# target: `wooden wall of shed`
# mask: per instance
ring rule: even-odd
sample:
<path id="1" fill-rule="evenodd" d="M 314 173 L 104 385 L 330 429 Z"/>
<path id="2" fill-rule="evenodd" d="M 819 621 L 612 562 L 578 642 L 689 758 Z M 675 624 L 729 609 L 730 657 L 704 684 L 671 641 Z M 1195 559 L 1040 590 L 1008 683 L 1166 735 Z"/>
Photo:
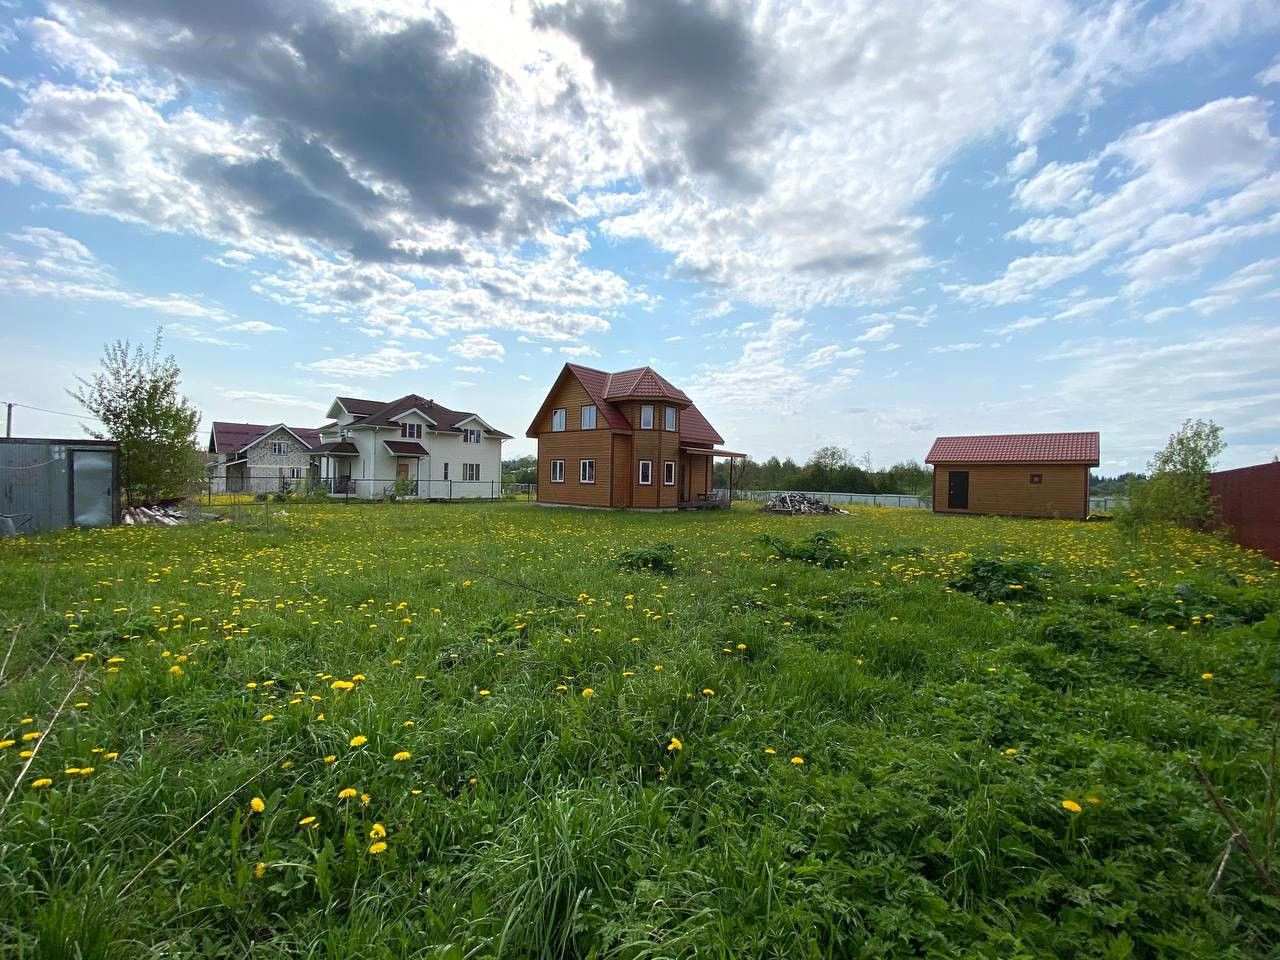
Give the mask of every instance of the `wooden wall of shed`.
<path id="1" fill-rule="evenodd" d="M 1029 517 L 1052 517 L 1084 519 L 1088 516 L 1089 466 L 1077 464 L 943 464 L 934 466 L 933 510 L 939 513 L 984 514 Z M 968 510 L 948 509 L 948 481 L 950 471 L 967 471 L 969 475 Z M 1031 474 L 1041 474 L 1042 482 L 1036 485 L 1030 482 Z"/>

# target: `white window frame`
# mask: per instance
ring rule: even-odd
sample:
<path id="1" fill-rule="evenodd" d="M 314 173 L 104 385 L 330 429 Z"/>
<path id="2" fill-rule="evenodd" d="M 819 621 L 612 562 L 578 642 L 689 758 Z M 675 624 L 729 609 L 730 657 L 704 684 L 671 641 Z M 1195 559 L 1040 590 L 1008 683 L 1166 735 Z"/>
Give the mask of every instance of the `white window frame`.
<path id="1" fill-rule="evenodd" d="M 652 485 L 652 461 L 643 459 L 639 461 L 639 468 L 638 483 L 641 485 Z"/>
<path id="2" fill-rule="evenodd" d="M 580 475 L 579 480 L 580 484 L 594 484 L 596 481 L 596 476 L 595 467 L 596 463 L 594 459 L 580 459 Z"/>
<path id="3" fill-rule="evenodd" d="M 302 480 L 302 467 L 287 467 L 287 478 L 291 480 Z"/>
<path id="4" fill-rule="evenodd" d="M 552 424 L 551 428 L 553 432 L 564 432 L 566 429 L 566 412 L 565 408 L 555 408 L 552 412 Z"/>
<path id="5" fill-rule="evenodd" d="M 443 466 L 443 472 L 442 479 L 448 482 L 449 478 L 449 463 L 444 461 Z"/>
<path id="6" fill-rule="evenodd" d="M 670 432 L 676 432 L 678 428 L 677 412 L 677 408 L 673 406 L 667 406 L 665 409 L 665 429 Z"/>
<path id="7" fill-rule="evenodd" d="M 668 460 L 664 462 L 664 486 L 674 486 L 676 482 L 676 462 Z"/>
<path id="8" fill-rule="evenodd" d="M 476 482 L 480 481 L 480 463 L 464 463 L 464 481 L 469 482 Z"/>
<path id="9" fill-rule="evenodd" d="M 552 459 L 550 462 L 550 482 L 555 483 L 565 483 L 565 461 L 562 459 Z"/>
<path id="10" fill-rule="evenodd" d="M 289 445 L 287 440 L 273 440 L 271 443 L 271 451 L 273 456 L 286 456 L 289 452 Z"/>
<path id="11" fill-rule="evenodd" d="M 653 429 L 654 417 L 654 406 L 651 404 L 643 404 L 640 410 L 640 425 L 641 429 Z"/>
<path id="12" fill-rule="evenodd" d="M 598 412 L 595 405 L 585 405 L 581 407 L 580 418 L 580 428 L 583 430 L 591 430 L 596 429 Z"/>
<path id="13" fill-rule="evenodd" d="M 481 430 L 477 428 L 464 428 L 462 438 L 462 442 L 466 443 L 479 444 L 481 441 Z"/>

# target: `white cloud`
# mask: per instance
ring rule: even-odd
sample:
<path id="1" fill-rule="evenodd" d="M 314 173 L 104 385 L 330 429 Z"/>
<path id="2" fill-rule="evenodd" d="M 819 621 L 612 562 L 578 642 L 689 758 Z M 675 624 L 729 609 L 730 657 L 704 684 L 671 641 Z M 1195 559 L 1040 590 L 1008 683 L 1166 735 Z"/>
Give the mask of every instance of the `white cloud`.
<path id="1" fill-rule="evenodd" d="M 284 332 L 285 328 L 262 321 L 252 320 L 240 322 L 223 328 L 223 329 L 240 332 L 259 334 L 271 332 Z"/>
<path id="2" fill-rule="evenodd" d="M 1038 150 L 1035 144 L 1031 144 L 1021 151 L 1008 163 L 1007 170 L 1010 176 L 1019 177 L 1030 171 L 1036 165 L 1038 158 Z"/>
<path id="3" fill-rule="evenodd" d="M 1265 85 L 1280 84 L 1280 58 L 1277 58 L 1273 63 L 1258 74 L 1256 78 L 1260 84 Z"/>
<path id="4" fill-rule="evenodd" d="M 385 347 L 367 354 L 325 358 L 320 360 L 296 364 L 299 368 L 316 372 L 329 376 L 359 380 L 381 378 L 405 371 L 416 371 L 441 360 L 437 356 L 390 347 Z"/>
<path id="5" fill-rule="evenodd" d="M 479 334 L 472 334 L 449 346 L 449 350 L 466 359 L 479 359 L 502 360 L 505 354 L 505 349 L 501 343 L 487 336 Z"/>
<path id="6" fill-rule="evenodd" d="M 879 342 L 888 338 L 895 331 L 895 325 L 892 323 L 882 323 L 871 328 L 859 336 L 855 338 L 855 342 Z"/>
<path id="7" fill-rule="evenodd" d="M 1006 325 L 995 331 L 996 335 L 1009 335 L 1024 332 L 1042 325 L 1046 322 L 1046 318 L 1042 317 L 1025 317 Z"/>
<path id="8" fill-rule="evenodd" d="M 978 342 L 959 342 L 950 344 L 937 346 L 930 348 L 930 353 L 942 354 L 942 353 L 965 352 L 981 348 L 982 344 Z"/>
<path id="9" fill-rule="evenodd" d="M 834 362 L 856 358 L 864 355 L 865 350 L 857 347 L 843 348 L 837 345 L 827 345 L 813 351 L 806 356 L 803 362 L 804 367 L 811 369 L 829 365 Z"/>
<path id="10" fill-rule="evenodd" d="M 1053 318 L 1057 321 L 1069 321 L 1083 319 L 1098 315 L 1118 299 L 1114 296 L 1107 296 L 1088 299 L 1075 304 L 1059 313 Z"/>
<path id="11" fill-rule="evenodd" d="M 561 346 L 560 353 L 574 359 L 598 358 L 601 354 L 595 349 L 588 345 L 579 345 L 575 346 Z"/>

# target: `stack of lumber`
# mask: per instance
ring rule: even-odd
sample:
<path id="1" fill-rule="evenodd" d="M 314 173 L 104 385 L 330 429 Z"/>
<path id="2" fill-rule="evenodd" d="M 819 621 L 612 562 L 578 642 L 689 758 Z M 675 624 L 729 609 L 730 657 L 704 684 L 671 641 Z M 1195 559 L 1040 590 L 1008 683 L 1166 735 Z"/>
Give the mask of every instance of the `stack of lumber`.
<path id="1" fill-rule="evenodd" d="M 847 514 L 847 511 L 836 508 L 817 498 L 805 494 L 792 492 L 783 492 L 767 500 L 762 509 L 765 512 L 788 514 L 824 515 L 831 514 Z"/>
<path id="2" fill-rule="evenodd" d="M 182 514 L 168 507 L 160 506 L 136 506 L 125 508 L 122 515 L 122 522 L 126 525 L 158 525 L 171 526 L 185 523 L 187 518 Z"/>

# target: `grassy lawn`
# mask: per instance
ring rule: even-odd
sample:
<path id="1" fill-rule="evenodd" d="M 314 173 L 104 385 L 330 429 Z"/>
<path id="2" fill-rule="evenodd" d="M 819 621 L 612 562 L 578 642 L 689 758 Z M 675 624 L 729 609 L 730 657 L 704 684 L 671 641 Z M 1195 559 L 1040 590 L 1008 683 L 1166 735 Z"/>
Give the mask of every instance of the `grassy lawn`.
<path id="1" fill-rule="evenodd" d="M 1207 537 L 1171 532 L 1130 548 L 1109 525 L 936 517 L 920 511 L 856 508 L 849 517 L 785 519 L 742 508 L 701 514 L 631 515 L 498 505 L 273 505 L 269 526 L 251 509 L 233 523 L 73 532 L 0 544 L 0 780 L 0 879 L 0 940 L 6 956 L 447 957 L 1269 957 L 1280 947 L 1280 912 L 1238 850 L 1209 892 L 1228 833 L 1186 760 L 1198 756 L 1266 856 L 1264 796 L 1278 686 L 1278 566 Z M 625 568 L 622 552 L 673 544 L 674 572 Z"/>

